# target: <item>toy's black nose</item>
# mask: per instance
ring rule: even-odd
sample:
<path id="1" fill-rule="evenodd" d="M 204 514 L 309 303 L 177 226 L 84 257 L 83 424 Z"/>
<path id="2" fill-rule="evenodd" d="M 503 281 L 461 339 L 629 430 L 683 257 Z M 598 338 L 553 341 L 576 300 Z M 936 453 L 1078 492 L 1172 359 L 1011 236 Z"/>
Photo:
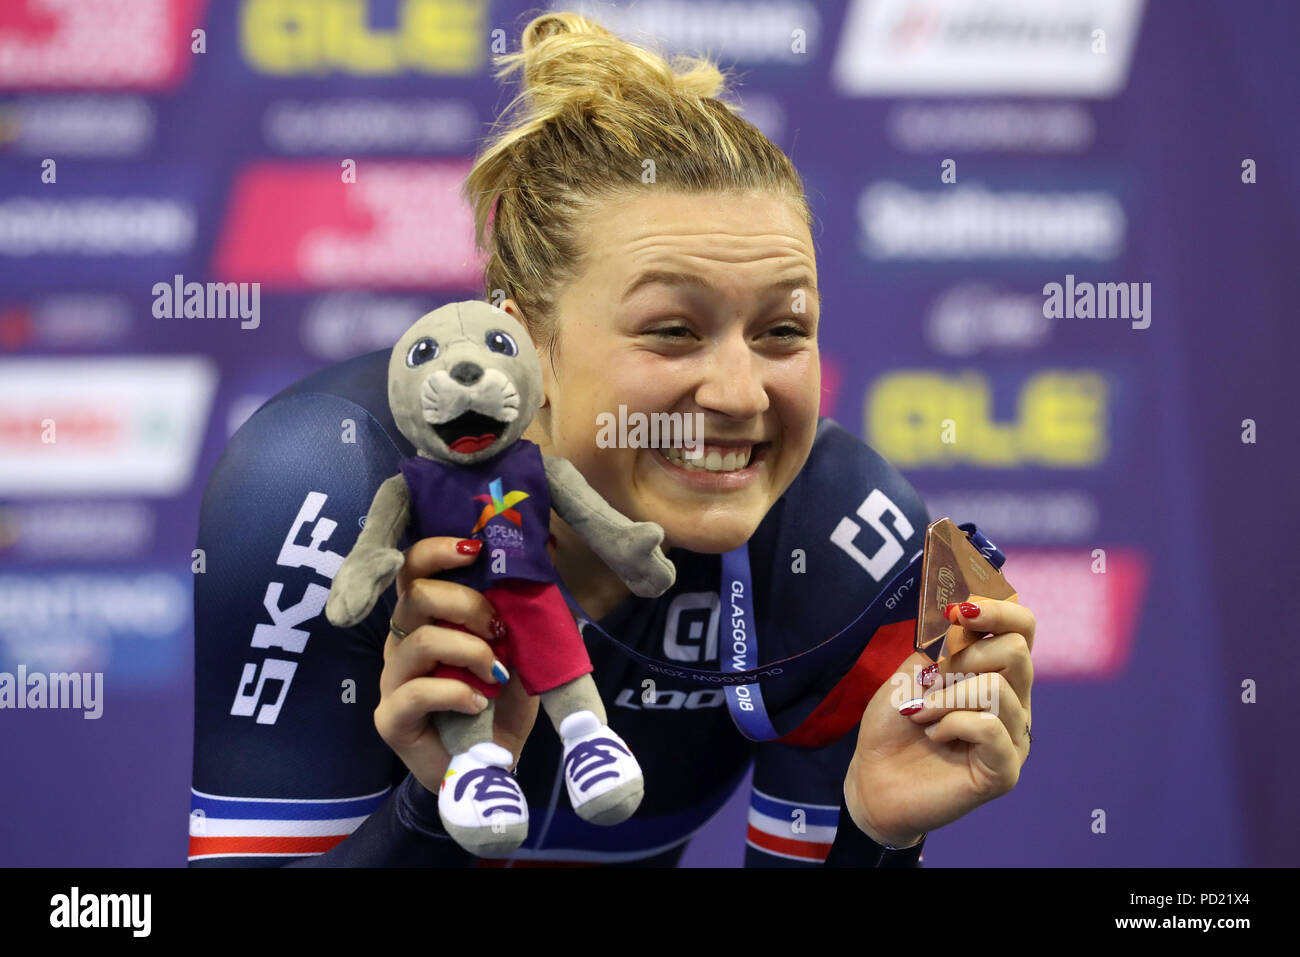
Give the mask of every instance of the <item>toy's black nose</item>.
<path id="1" fill-rule="evenodd" d="M 474 384 L 483 376 L 483 367 L 471 362 L 463 361 L 454 365 L 448 374 L 459 384 L 467 386 Z"/>

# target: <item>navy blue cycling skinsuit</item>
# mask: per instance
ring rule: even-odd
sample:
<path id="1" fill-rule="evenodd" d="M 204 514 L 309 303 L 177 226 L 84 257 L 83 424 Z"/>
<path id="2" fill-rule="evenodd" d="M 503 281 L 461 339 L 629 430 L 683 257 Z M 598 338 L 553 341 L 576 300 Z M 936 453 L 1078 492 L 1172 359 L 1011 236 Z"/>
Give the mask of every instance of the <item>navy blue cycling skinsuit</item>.
<path id="1" fill-rule="evenodd" d="M 386 400 L 387 350 L 328 367 L 285 390 L 261 407 L 233 436 L 204 492 L 198 540 L 207 570 L 195 576 L 195 738 L 189 866 L 475 866 L 478 862 L 444 834 L 435 795 L 416 780 L 374 729 L 383 648 L 396 596 L 391 587 L 365 621 L 349 630 L 332 627 L 323 612 L 332 577 L 356 539 L 375 491 L 413 450 L 393 423 Z M 843 785 L 864 703 L 912 651 L 911 622 L 881 629 L 817 674 L 765 680 L 762 691 L 779 741 L 755 743 L 739 734 L 721 690 L 654 674 L 587 626 L 583 632 L 612 726 L 637 755 L 646 779 L 644 800 L 633 818 L 612 828 L 587 824 L 573 813 L 561 782 L 561 742 L 541 714 L 521 755 L 516 775 L 531 807 L 529 836 L 512 863 L 585 862 L 633 866 L 674 865 L 692 836 L 729 800 L 753 763 L 748 825 L 734 837 L 745 844 L 745 866 L 918 866 L 924 843 L 899 851 L 883 849 L 856 827 L 844 806 Z M 847 626 L 920 549 L 929 514 L 919 497 L 894 467 L 831 419 L 821 418 L 808 463 L 749 540 L 758 664 L 786 658 L 814 646 Z M 677 583 L 659 599 L 628 598 L 598 624 L 622 642 L 660 661 L 703 670 L 720 670 L 719 644 L 726 645 L 725 613 L 719 610 L 720 557 L 672 549 Z"/>

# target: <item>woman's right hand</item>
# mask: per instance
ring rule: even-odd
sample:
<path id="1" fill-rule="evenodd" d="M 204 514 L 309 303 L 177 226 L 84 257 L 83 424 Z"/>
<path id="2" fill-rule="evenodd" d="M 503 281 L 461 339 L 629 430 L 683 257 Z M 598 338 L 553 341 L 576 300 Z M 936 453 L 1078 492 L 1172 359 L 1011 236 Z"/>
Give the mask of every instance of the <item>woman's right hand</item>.
<path id="1" fill-rule="evenodd" d="M 384 666 L 380 680 L 381 700 L 373 715 L 377 732 L 427 790 L 437 794 L 450 759 L 430 714 L 448 710 L 477 715 L 488 701 L 463 681 L 429 676 L 441 664 L 462 666 L 491 684 L 496 681 L 492 674 L 495 657 L 492 647 L 495 610 L 483 595 L 468 586 L 428 577 L 438 572 L 471 564 L 479 555 L 459 552 L 455 537 L 432 537 L 417 542 L 405 552 L 405 562 L 397 578 L 398 601 L 392 619 L 408 636 L 400 639 L 390 631 L 384 645 Z M 494 740 L 518 758 L 538 712 L 538 698 L 527 695 L 518 679 L 513 677 L 494 700 Z M 474 634 L 433 624 L 437 619 L 462 625 Z"/>

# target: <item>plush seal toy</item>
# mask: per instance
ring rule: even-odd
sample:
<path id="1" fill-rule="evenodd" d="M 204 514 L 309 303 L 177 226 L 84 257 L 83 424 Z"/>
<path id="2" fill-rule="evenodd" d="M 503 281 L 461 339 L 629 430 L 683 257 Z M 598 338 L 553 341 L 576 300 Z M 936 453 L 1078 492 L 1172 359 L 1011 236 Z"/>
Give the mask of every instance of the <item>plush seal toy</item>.
<path id="1" fill-rule="evenodd" d="M 491 644 L 497 657 L 541 703 L 563 742 L 566 787 L 575 812 L 586 821 L 608 826 L 627 820 L 640 804 L 644 787 L 640 766 L 626 744 L 609 726 L 581 635 L 557 585 L 558 578 L 546 548 L 552 507 L 637 596 L 658 597 L 674 584 L 675 568 L 662 552 L 663 529 L 655 523 L 632 521 L 610 506 L 566 459 L 543 455 L 537 445 L 521 437 L 542 402 L 542 365 L 526 331 L 510 314 L 484 301 L 465 301 L 446 305 L 416 320 L 391 351 L 387 394 L 396 425 L 417 450 L 377 491 L 358 539 L 334 578 L 326 606 L 327 619 L 346 628 L 364 619 L 401 569 L 405 556 L 396 546 L 406 531 L 411 542 L 435 535 L 482 540 L 478 560 L 438 576 L 474 587 L 494 606 L 506 632 Z M 501 856 L 515 850 L 527 836 L 529 807 L 510 769 L 513 755 L 493 741 L 493 701 L 503 684 L 487 683 L 464 668 L 441 665 L 431 675 L 466 681 L 490 700 L 477 716 L 447 711 L 435 713 L 436 727 L 452 759 L 439 789 L 439 814 L 448 833 L 465 849 L 479 856 Z M 468 630 L 455 623 L 439 621 L 440 626 Z"/>

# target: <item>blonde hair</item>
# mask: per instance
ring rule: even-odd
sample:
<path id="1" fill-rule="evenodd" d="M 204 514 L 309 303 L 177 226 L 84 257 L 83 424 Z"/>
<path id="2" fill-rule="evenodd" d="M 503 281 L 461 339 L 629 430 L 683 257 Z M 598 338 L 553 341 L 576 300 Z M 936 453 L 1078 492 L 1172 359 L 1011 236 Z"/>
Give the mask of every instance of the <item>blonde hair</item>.
<path id="1" fill-rule="evenodd" d="M 500 129 L 477 158 L 462 190 L 474 211 L 477 248 L 490 252 L 484 275 L 485 298 L 499 305 L 503 296 L 519 303 L 534 338 L 549 352 L 555 344 L 555 301 L 561 286 L 581 273 L 581 219 L 598 201 L 622 192 L 643 190 L 644 160 L 654 160 L 656 186 L 687 192 L 764 190 L 793 199 L 811 232 L 812 218 L 801 178 L 786 155 L 730 105 L 716 98 L 725 91 L 727 77 L 708 59 L 679 56 L 670 61 L 657 52 L 628 43 L 582 15 L 560 12 L 536 16 L 523 30 L 520 52 L 496 57 L 498 79 L 522 69 L 523 85 L 496 125 Z"/>

